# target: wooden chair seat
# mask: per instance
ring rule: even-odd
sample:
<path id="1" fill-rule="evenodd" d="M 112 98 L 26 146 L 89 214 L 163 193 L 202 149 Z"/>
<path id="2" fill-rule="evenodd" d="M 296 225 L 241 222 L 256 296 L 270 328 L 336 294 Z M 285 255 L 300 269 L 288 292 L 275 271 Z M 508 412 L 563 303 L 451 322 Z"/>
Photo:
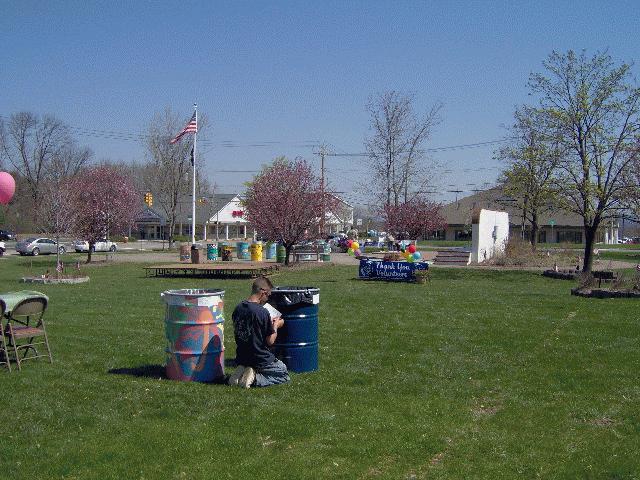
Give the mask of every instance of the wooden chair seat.
<path id="1" fill-rule="evenodd" d="M 46 332 L 42 329 L 34 327 L 17 327 L 13 326 L 13 338 L 30 338 L 44 335 Z"/>

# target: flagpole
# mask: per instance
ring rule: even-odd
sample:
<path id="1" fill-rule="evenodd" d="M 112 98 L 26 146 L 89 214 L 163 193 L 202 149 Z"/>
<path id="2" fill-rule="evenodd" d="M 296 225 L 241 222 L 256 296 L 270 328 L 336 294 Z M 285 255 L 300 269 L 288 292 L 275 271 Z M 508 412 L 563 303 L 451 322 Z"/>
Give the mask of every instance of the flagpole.
<path id="1" fill-rule="evenodd" d="M 193 149 L 192 166 L 193 170 L 192 179 L 192 245 L 195 245 L 195 237 L 196 215 L 196 174 L 195 163 L 196 155 L 197 133 L 198 118 L 197 117 L 197 104 L 194 104 L 195 115 L 196 123 L 196 132 L 194 132 L 193 141 Z"/>

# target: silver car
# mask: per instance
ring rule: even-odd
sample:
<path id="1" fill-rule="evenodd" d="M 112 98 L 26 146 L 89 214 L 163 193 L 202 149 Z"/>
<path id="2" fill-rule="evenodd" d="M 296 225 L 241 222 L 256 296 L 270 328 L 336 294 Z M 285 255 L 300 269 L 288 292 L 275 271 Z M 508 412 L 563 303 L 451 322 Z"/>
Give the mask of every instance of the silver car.
<path id="1" fill-rule="evenodd" d="M 63 255 L 66 251 L 65 247 L 56 243 L 56 241 L 49 238 L 39 238 L 31 237 L 17 243 L 15 249 L 21 255 L 32 255 L 36 256 L 42 254 L 54 254 L 58 252 Z"/>

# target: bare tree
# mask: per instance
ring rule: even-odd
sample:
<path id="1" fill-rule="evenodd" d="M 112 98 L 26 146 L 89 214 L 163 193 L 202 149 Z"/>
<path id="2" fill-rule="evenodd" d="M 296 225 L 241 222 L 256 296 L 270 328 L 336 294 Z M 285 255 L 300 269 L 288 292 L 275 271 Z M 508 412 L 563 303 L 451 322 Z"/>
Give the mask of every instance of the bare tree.
<path id="1" fill-rule="evenodd" d="M 435 105 L 424 117 L 419 117 L 414 113 L 413 98 L 395 91 L 388 91 L 369 101 L 367 108 L 371 118 L 371 135 L 366 139 L 365 144 L 378 190 L 380 199 L 384 205 L 398 205 L 406 202 L 418 191 L 423 189 L 428 181 L 427 170 L 419 165 L 426 155 L 422 146 L 440 120 L 439 113 L 442 105 Z"/>
<path id="2" fill-rule="evenodd" d="M 74 230 L 75 223 L 74 194 L 73 187 L 68 178 L 55 178 L 41 183 L 40 201 L 37 208 L 37 216 L 38 224 L 43 231 L 53 236 L 58 244 L 61 236 Z M 57 264 L 60 265 L 60 251 L 58 248 L 57 255 Z"/>
<path id="3" fill-rule="evenodd" d="M 169 247 L 171 248 L 173 241 L 175 227 L 179 211 L 178 206 L 181 201 L 190 196 L 190 182 L 192 167 L 191 161 L 192 143 L 187 141 L 170 144 L 170 140 L 184 127 L 185 120 L 174 113 L 167 107 L 162 113 L 157 113 L 152 120 L 148 131 L 147 148 L 149 156 L 149 160 L 144 171 L 144 186 L 154 194 L 154 199 L 166 215 L 169 231 Z M 199 132 L 203 130 L 206 123 L 204 117 L 200 117 L 198 128 Z"/>
<path id="4" fill-rule="evenodd" d="M 589 59 L 584 52 L 580 54 L 570 51 L 565 54 L 554 52 L 543 63 L 547 74 L 531 74 L 529 85 L 532 92 L 539 95 L 539 108 L 547 113 L 553 132 L 559 132 L 567 153 L 560 164 L 558 183 L 564 203 L 564 208 L 582 217 L 585 231 L 584 271 L 591 271 L 593 257 L 592 253 L 597 231 L 601 223 L 616 216 L 623 204 L 627 187 L 624 181 L 624 175 L 637 153 L 635 146 L 640 129 L 640 90 L 631 80 L 630 66 L 624 63 L 616 66 L 608 53 L 597 53 Z"/>
<path id="5" fill-rule="evenodd" d="M 89 150 L 77 149 L 70 135 L 68 127 L 55 117 L 48 115 L 41 117 L 28 112 L 20 112 L 12 115 L 6 125 L 0 119 L 0 152 L 7 161 L 24 180 L 34 204 L 38 204 L 41 182 L 53 175 L 61 179 L 70 174 L 77 173 L 80 168 L 89 161 L 91 154 Z"/>
<path id="6" fill-rule="evenodd" d="M 629 168 L 625 173 L 624 182 L 626 186 L 625 203 L 626 208 L 631 211 L 635 219 L 640 219 L 640 141 L 636 147 L 635 154 Z"/>
<path id="7" fill-rule="evenodd" d="M 562 145 L 557 136 L 548 126 L 544 113 L 525 106 L 515 111 L 515 121 L 510 130 L 511 143 L 497 151 L 496 157 L 506 163 L 506 168 L 502 174 L 501 182 L 504 186 L 504 192 L 515 200 L 516 205 L 522 213 L 523 231 L 526 222 L 530 223 L 530 243 L 535 250 L 539 227 L 539 217 L 554 207 L 557 186 L 555 182 L 555 177 L 562 154 Z"/>

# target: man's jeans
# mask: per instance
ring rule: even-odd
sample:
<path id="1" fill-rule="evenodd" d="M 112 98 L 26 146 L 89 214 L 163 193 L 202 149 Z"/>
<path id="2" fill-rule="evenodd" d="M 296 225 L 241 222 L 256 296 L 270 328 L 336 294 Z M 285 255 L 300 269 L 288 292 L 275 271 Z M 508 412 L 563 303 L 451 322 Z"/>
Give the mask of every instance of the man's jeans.
<path id="1" fill-rule="evenodd" d="M 272 364 L 265 367 L 255 369 L 256 375 L 254 387 L 264 387 L 289 382 L 290 380 L 286 365 L 280 360 L 276 359 Z"/>

